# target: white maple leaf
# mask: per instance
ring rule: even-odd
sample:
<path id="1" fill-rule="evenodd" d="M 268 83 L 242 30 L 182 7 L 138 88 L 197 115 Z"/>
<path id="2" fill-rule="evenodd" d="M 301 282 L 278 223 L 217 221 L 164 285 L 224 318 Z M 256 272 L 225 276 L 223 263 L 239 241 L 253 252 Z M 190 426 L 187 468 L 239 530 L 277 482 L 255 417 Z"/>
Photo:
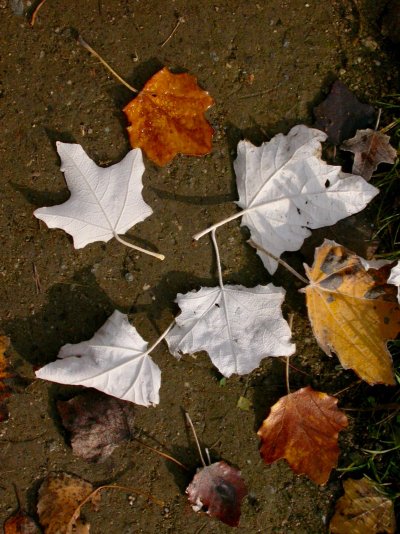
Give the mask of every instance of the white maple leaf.
<path id="1" fill-rule="evenodd" d="M 306 237 L 310 235 L 310 230 L 333 224 L 346 217 L 362 210 L 379 191 L 360 176 L 342 173 L 340 167 L 329 165 L 321 160 L 321 143 L 328 136 L 323 132 L 299 124 L 290 130 L 289 135 L 278 134 L 269 142 L 257 147 L 246 141 L 241 141 L 238 145 L 238 156 L 234 163 L 239 195 L 238 205 L 244 210 L 193 236 L 197 239 L 221 225 L 238 217 L 242 217 L 241 224 L 249 227 L 253 241 L 260 246 L 258 252 L 267 270 L 273 275 L 277 267 L 277 262 L 265 253 L 262 248 L 278 257 L 285 251 L 298 250 Z"/>
<path id="2" fill-rule="evenodd" d="M 391 273 L 388 279 L 388 283 L 392 284 L 398 287 L 398 300 L 400 304 L 400 261 L 392 268 Z"/>
<path id="3" fill-rule="evenodd" d="M 161 371 L 148 354 L 161 339 L 147 351 L 147 344 L 134 327 L 129 324 L 127 316 L 116 310 L 90 340 L 75 344 L 66 344 L 61 348 L 56 361 L 48 364 L 36 371 L 36 377 L 59 383 L 73 385 L 81 385 L 97 389 L 109 395 L 145 406 L 159 404 L 159 392 L 161 381 Z"/>
<path id="4" fill-rule="evenodd" d="M 288 356 L 294 353 L 295 345 L 291 343 L 291 331 L 281 312 L 281 307 L 285 293 L 284 289 L 269 284 L 265 286 L 259 285 L 253 288 L 248 288 L 238 285 L 225 285 L 220 287 L 206 288 L 184 294 L 178 294 L 176 300 L 182 312 L 176 319 L 176 324 L 166 337 L 171 353 L 179 359 L 182 353 L 192 353 L 203 350 L 207 351 L 213 363 L 224 376 L 228 377 L 235 373 L 240 375 L 248 373 L 257 367 L 262 359 L 268 356 Z"/>
<path id="5" fill-rule="evenodd" d="M 141 150 L 137 149 L 130 150 L 123 160 L 116 164 L 106 168 L 99 167 L 90 159 L 80 145 L 57 142 L 57 149 L 61 159 L 61 171 L 65 173 L 65 179 L 71 194 L 70 198 L 62 204 L 50 207 L 43 207 L 35 210 L 34 215 L 45 222 L 49 228 L 60 228 L 73 236 L 74 246 L 77 250 L 92 242 L 101 241 L 107 242 L 114 237 L 126 245 L 164 260 L 164 256 L 143 249 L 127 242 L 120 238 L 118 234 L 123 234 L 135 224 L 144 220 L 152 214 L 152 209 L 142 198 L 142 178 L 144 167 Z"/>

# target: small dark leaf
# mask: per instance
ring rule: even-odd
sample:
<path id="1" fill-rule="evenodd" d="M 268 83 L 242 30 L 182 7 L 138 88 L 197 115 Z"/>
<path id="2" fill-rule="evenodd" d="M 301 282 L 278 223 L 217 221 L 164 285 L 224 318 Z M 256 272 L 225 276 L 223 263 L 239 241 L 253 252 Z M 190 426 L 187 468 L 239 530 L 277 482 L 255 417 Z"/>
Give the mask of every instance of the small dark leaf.
<path id="1" fill-rule="evenodd" d="M 374 124 L 375 111 L 373 107 L 369 105 L 361 103 L 355 96 L 340 80 L 336 80 L 334 83 L 328 96 L 321 104 L 314 108 L 314 114 L 316 121 L 314 127 L 327 133 L 328 139 L 332 144 L 337 145 L 354 135 L 357 129 L 365 128 Z"/>
<path id="2" fill-rule="evenodd" d="M 386 163 L 393 164 L 397 156 L 397 152 L 390 144 L 390 137 L 378 131 L 369 129 L 357 130 L 356 135 L 352 138 L 347 140 L 341 145 L 341 149 L 347 151 L 354 153 L 354 161 L 352 169 L 353 173 L 362 176 L 365 180 L 369 181 L 374 171 L 380 163 Z"/>
<path id="3" fill-rule="evenodd" d="M 57 405 L 64 427 L 71 432 L 71 444 L 74 454 L 92 462 L 104 461 L 112 452 L 120 442 L 130 438 L 133 427 L 133 409 L 131 404 L 93 390 L 89 390 L 67 401 L 58 401 Z"/>
<path id="4" fill-rule="evenodd" d="M 206 511 L 210 516 L 215 517 L 230 526 L 238 526 L 241 513 L 240 507 L 243 500 L 247 493 L 247 489 L 240 472 L 223 461 L 199 469 L 186 490 L 190 502 L 195 511 Z"/>

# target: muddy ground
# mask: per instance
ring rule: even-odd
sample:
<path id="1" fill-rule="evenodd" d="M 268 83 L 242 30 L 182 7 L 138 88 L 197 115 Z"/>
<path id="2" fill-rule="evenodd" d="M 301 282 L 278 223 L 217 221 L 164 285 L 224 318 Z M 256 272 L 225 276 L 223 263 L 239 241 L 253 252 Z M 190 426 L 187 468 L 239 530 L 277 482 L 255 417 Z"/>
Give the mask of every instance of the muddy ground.
<path id="1" fill-rule="evenodd" d="M 380 32 L 385 2 L 293 0 L 248 2 L 231 0 L 197 1 L 122 0 L 46 1 L 33 28 L 15 12 L 21 2 L 0 1 L 1 208 L 0 213 L 1 268 L 1 331 L 11 338 L 10 358 L 14 370 L 24 379 L 9 401 L 10 418 L 0 426 L 0 524 L 17 508 L 13 485 L 17 486 L 24 508 L 34 515 L 38 488 L 49 471 L 68 471 L 90 480 L 93 484 L 114 483 L 139 488 L 166 501 L 163 508 L 118 492 L 104 494 L 99 512 L 84 511 L 94 533 L 168 533 L 228 532 L 230 528 L 192 511 L 183 492 L 191 476 L 134 441 L 121 445 L 104 464 L 89 464 L 73 455 L 55 410 L 55 400 L 69 398 L 77 390 L 34 379 L 34 369 L 55 359 L 61 345 L 90 338 L 115 308 L 127 314 L 142 336 L 152 344 L 176 314 L 175 294 L 218 282 L 215 261 L 208 237 L 193 245 L 191 235 L 235 211 L 236 191 L 232 166 L 237 143 L 243 136 L 258 144 L 298 123 L 313 124 L 312 107 L 322 101 L 334 79 L 341 78 L 362 100 L 370 102 L 396 90 L 394 65 L 388 42 Z M 206 354 L 175 361 L 163 344 L 152 355 L 162 370 L 161 402 L 157 408 L 135 407 L 137 437 L 168 452 L 194 470 L 199 463 L 194 441 L 184 423 L 183 408 L 191 414 L 202 445 L 210 448 L 212 459 L 223 459 L 241 468 L 250 492 L 244 503 L 239 531 L 245 533 L 324 533 L 341 489 L 339 474 L 334 472 L 328 484 L 320 487 L 303 477 L 295 476 L 283 461 L 268 467 L 260 460 L 256 431 L 269 408 L 285 392 L 284 365 L 280 360 L 266 361 L 250 377 L 246 395 L 255 405 L 250 411 L 240 411 L 235 405 L 245 389 L 246 377 L 232 377 L 224 384 Z M 163 263 L 125 248 L 115 240 L 74 250 L 70 237 L 61 230 L 50 230 L 31 215 L 35 208 L 62 202 L 69 197 L 55 148 L 55 141 L 78 142 L 98 164 L 108 165 L 119 161 L 130 150 L 122 108 L 134 95 L 107 74 L 101 65 L 75 42 L 79 31 L 129 82 L 139 88 L 163 65 L 193 74 L 216 101 L 207 114 L 215 132 L 212 154 L 202 158 L 178 157 L 162 169 L 145 159 L 144 196 L 155 213 L 128 233 L 136 243 L 156 247 L 167 256 Z M 250 286 L 271 281 L 288 289 L 285 313 L 294 312 L 295 364 L 307 374 L 291 372 L 293 389 L 308 384 L 333 394 L 356 379 L 320 352 L 313 339 L 297 281 L 280 269 L 272 279 L 246 241 L 247 234 L 236 221 L 222 228 L 218 234 L 225 281 Z M 300 270 L 302 261 L 312 261 L 313 250 L 325 234 L 353 247 L 365 248 L 365 236 L 359 239 L 353 224 L 323 231 L 300 252 L 286 256 Z M 341 465 L 347 465 L 352 443 L 352 424 L 341 440 Z M 181 15 L 185 20 L 168 43 L 161 47 Z"/>

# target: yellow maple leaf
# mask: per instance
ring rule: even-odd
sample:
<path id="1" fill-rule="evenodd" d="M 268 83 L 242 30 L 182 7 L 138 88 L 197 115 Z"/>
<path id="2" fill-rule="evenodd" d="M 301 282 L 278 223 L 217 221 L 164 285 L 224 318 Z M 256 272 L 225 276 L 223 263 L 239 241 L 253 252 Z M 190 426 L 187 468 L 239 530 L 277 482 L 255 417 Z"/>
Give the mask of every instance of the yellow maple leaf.
<path id="1" fill-rule="evenodd" d="M 391 356 L 387 348 L 387 340 L 395 339 L 400 330 L 400 309 L 396 294 L 396 287 L 387 283 L 391 265 L 386 265 L 378 269 L 367 269 L 358 256 L 333 241 L 325 240 L 322 246 L 316 249 L 313 267 L 304 266 L 311 284 L 302 290 L 306 295 L 307 308 L 314 334 L 321 348 L 330 357 L 334 351 L 345 369 L 351 368 L 364 380 L 372 385 L 378 383 L 394 385 L 395 381 Z"/>

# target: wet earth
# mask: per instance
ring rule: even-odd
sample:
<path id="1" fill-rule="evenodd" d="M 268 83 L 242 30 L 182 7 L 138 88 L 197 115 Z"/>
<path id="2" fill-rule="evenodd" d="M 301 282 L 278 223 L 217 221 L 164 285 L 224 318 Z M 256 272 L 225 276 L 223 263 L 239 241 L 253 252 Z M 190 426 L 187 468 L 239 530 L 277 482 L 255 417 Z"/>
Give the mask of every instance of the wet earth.
<path id="1" fill-rule="evenodd" d="M 70 398 L 78 389 L 34 379 L 34 370 L 55 359 L 61 345 L 89 339 L 115 308 L 127 314 L 141 335 L 152 344 L 177 313 L 176 294 L 219 283 L 212 246 L 207 236 L 193 244 L 192 234 L 235 212 L 237 195 L 232 165 L 238 141 L 245 137 L 257 145 L 299 123 L 313 124 L 312 108 L 324 99 L 333 81 L 339 78 L 363 101 L 371 103 L 396 90 L 396 71 L 388 37 L 387 2 L 292 0 L 271 0 L 267 2 L 215 1 L 99 0 L 45 2 L 31 28 L 24 13 L 35 7 L 21 1 L 0 1 L 0 154 L 1 164 L 0 227 L 1 332 L 11 338 L 10 363 L 20 378 L 8 403 L 10 418 L 0 425 L 0 523 L 16 509 L 15 484 L 25 510 L 35 515 L 38 487 L 49 472 L 65 471 L 81 476 L 95 485 L 113 483 L 136 488 L 162 499 L 165 506 L 149 505 L 144 498 L 122 492 L 104 492 L 98 512 L 86 508 L 84 514 L 94 533 L 223 533 L 230 528 L 190 509 L 184 491 L 200 461 L 193 437 L 185 423 L 184 409 L 190 413 L 203 448 L 208 446 L 212 460 L 222 459 L 240 468 L 250 492 L 241 510 L 240 533 L 324 533 L 341 490 L 340 473 L 334 471 L 325 487 L 293 474 L 284 461 L 266 467 L 259 456 L 257 430 L 272 405 L 285 393 L 285 364 L 279 359 L 267 359 L 248 377 L 232 377 L 224 382 L 205 353 L 177 361 L 162 344 L 152 355 L 162 371 L 160 403 L 156 408 L 135 407 L 135 431 L 130 441 L 120 445 L 104 463 L 91 464 L 73 455 L 55 408 L 56 400 Z M 122 109 L 134 96 L 76 42 L 79 33 L 132 85 L 139 88 L 163 66 L 195 75 L 200 86 L 212 95 L 216 103 L 206 114 L 215 131 L 212 153 L 200 158 L 179 156 L 161 169 L 145 158 L 144 197 L 155 213 L 127 233 L 136 244 L 156 248 L 167 257 L 163 263 L 129 249 L 114 240 L 75 250 L 69 235 L 60 230 L 51 230 L 31 215 L 36 208 L 60 203 L 69 198 L 55 146 L 56 141 L 80 143 L 95 163 L 106 166 L 120 161 L 130 148 Z M 218 235 L 224 281 L 250 286 L 272 282 L 287 289 L 284 314 L 294 313 L 294 339 L 297 349 L 290 376 L 292 389 L 309 385 L 333 395 L 357 378 L 322 353 L 313 339 L 298 281 L 281 269 L 271 278 L 247 242 L 248 232 L 235 221 L 221 228 Z M 299 271 L 303 262 L 312 262 L 313 251 L 326 235 L 362 253 L 372 233 L 354 221 L 318 231 L 299 252 L 284 256 Z M 340 437 L 340 465 L 347 465 L 353 441 L 353 425 Z M 189 467 L 189 473 L 140 445 L 136 438 L 168 453 Z M 253 403 L 249 411 L 236 408 L 242 394 Z M 162 47 L 180 17 L 184 18 L 169 41 Z"/>

